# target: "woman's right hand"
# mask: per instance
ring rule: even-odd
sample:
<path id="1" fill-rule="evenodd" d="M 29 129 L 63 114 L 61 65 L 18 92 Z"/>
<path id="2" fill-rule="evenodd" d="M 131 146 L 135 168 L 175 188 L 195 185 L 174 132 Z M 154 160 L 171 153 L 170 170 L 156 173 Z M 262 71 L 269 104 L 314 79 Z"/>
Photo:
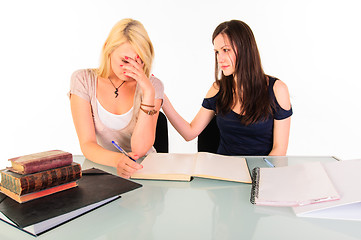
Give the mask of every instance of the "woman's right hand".
<path id="1" fill-rule="evenodd" d="M 143 168 L 143 166 L 138 163 L 137 163 L 130 159 L 126 156 L 122 154 L 117 164 L 117 174 L 121 177 L 128 179 L 130 178 L 132 174 L 133 174 L 138 170 Z M 138 156 L 131 153 L 131 152 L 129 153 L 128 153 L 132 158 L 136 160 L 139 158 Z"/>
<path id="2" fill-rule="evenodd" d="M 125 70 L 124 74 L 128 77 L 133 78 L 138 83 L 142 90 L 143 94 L 143 98 L 145 98 L 149 97 L 151 102 L 148 103 L 150 104 L 154 104 L 154 97 L 155 91 L 153 86 L 150 80 L 145 74 L 143 69 L 144 65 L 143 61 L 142 61 L 138 55 L 135 59 L 125 56 L 125 60 L 129 63 L 124 63 L 120 66 Z"/>

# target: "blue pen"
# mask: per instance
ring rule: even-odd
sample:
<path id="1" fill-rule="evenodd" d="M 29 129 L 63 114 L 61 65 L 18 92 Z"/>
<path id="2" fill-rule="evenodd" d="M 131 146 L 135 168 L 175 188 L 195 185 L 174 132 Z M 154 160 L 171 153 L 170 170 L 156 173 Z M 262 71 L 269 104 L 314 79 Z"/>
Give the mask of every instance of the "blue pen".
<path id="1" fill-rule="evenodd" d="M 262 159 L 271 167 L 275 167 L 270 161 L 265 158 Z"/>
<path id="2" fill-rule="evenodd" d="M 118 144 L 113 141 L 112 140 L 112 144 L 122 153 L 127 156 L 127 157 L 135 162 L 136 162 L 136 160 L 129 156 L 128 153 L 123 150 Z"/>

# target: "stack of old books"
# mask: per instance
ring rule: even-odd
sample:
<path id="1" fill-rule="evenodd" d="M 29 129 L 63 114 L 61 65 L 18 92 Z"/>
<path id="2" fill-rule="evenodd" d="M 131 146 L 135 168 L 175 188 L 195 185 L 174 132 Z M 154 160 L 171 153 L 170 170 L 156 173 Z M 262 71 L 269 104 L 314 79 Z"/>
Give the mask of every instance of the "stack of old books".
<path id="1" fill-rule="evenodd" d="M 73 162 L 73 157 L 71 153 L 66 152 L 59 150 L 53 150 L 44 152 L 27 155 L 10 159 L 12 166 L 6 169 L 1 171 L 1 192 L 20 203 L 26 202 L 35 199 L 68 189 L 72 188 L 77 186 L 77 180 L 81 178 L 82 174 L 80 164 Z"/>

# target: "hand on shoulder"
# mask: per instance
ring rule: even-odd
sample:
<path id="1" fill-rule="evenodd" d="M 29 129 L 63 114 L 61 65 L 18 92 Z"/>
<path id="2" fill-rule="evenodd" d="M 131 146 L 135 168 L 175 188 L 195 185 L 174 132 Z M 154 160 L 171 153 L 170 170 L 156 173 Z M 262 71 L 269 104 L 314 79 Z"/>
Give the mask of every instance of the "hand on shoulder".
<path id="1" fill-rule="evenodd" d="M 287 85 L 282 81 L 281 80 L 277 80 L 275 83 L 273 88 L 276 99 L 279 104 L 283 109 L 288 110 L 291 108 L 290 97 Z"/>

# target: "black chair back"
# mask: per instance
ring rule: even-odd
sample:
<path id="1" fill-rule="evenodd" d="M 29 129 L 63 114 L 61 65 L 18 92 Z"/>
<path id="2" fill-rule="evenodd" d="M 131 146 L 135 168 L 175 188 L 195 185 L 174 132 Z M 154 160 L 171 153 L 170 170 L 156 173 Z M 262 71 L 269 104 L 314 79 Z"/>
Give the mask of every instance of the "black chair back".
<path id="1" fill-rule="evenodd" d="M 215 116 L 203 131 L 202 131 L 198 137 L 198 152 L 205 152 L 216 153 L 219 145 L 220 139 L 220 135 L 218 126 L 216 121 L 216 117 Z"/>
<path id="2" fill-rule="evenodd" d="M 159 114 L 157 122 L 155 139 L 154 146 L 157 152 L 162 153 L 168 153 L 169 151 L 169 147 L 168 130 L 167 119 L 163 112 L 159 112 Z"/>

